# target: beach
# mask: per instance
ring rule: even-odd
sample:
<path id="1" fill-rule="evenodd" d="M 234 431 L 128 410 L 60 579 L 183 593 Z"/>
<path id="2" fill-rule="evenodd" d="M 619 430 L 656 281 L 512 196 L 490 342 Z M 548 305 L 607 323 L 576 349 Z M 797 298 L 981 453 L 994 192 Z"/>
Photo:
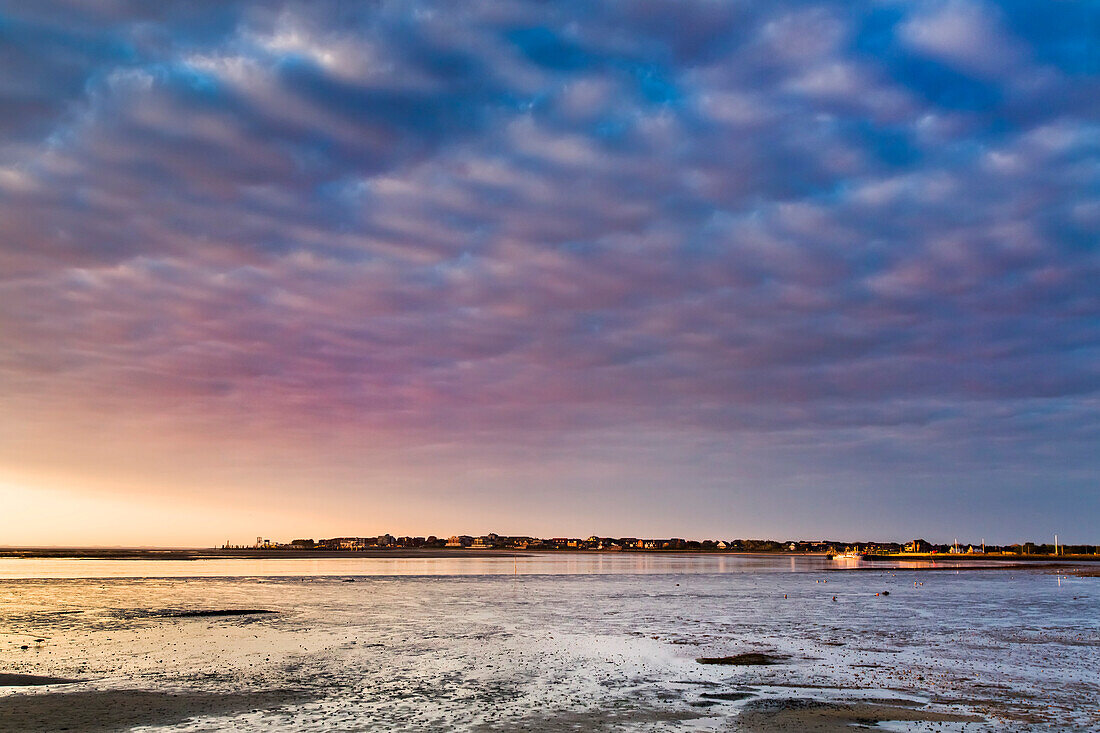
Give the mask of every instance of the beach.
<path id="1" fill-rule="evenodd" d="M 872 724 L 884 730 L 1092 730 L 1100 725 L 1100 688 L 1093 673 L 1100 643 L 1097 579 L 1036 566 L 948 571 L 871 565 L 853 572 L 821 558 L 554 554 L 513 557 L 136 560 L 1 559 L 0 564 L 0 729 L 25 731 L 149 729 L 171 731 L 467 730 L 472 731 L 662 730 L 831 731 Z"/>

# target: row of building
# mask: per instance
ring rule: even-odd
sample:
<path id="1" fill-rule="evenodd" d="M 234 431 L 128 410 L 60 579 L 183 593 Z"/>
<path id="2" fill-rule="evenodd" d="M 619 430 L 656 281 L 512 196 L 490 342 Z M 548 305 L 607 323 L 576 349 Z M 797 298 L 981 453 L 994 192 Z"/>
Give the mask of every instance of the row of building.
<path id="1" fill-rule="evenodd" d="M 855 552 L 865 554 L 928 553 L 961 554 L 995 553 L 1004 554 L 1096 554 L 1100 548 L 1090 545 L 1057 546 L 1029 543 L 999 546 L 981 544 L 967 545 L 957 543 L 936 545 L 919 538 L 908 543 L 818 541 L 779 541 L 752 539 L 717 540 L 686 540 L 681 538 L 589 537 L 585 539 L 560 537 L 546 539 L 528 536 L 507 536 L 491 533 L 481 536 L 457 535 L 446 538 L 433 536 L 421 537 L 383 535 L 375 537 L 340 537 L 320 540 L 296 539 L 289 543 L 278 543 L 257 536 L 254 548 L 267 549 L 334 550 L 348 551 L 397 548 L 450 548 L 528 550 L 583 550 L 620 551 L 655 550 L 823 553 Z M 246 549 L 248 546 L 232 545 L 227 542 L 222 549 Z"/>
<path id="2" fill-rule="evenodd" d="M 593 536 L 587 538 L 512 536 L 490 533 L 482 536 L 456 535 L 445 538 L 433 536 L 421 537 L 384 535 L 373 537 L 340 537 L 316 540 L 310 539 L 296 539 L 284 545 L 257 538 L 257 547 L 291 549 L 307 549 L 351 551 L 383 548 L 448 548 L 534 550 L 666 550 L 752 552 L 795 552 L 818 553 L 853 551 L 868 553 L 890 553 L 903 551 L 903 545 L 896 543 L 849 543 L 833 541 L 784 541 L 744 539 L 724 540 L 688 540 L 681 538 L 652 538 Z M 927 552 L 934 548 L 921 539 L 904 546 L 905 551 Z"/>

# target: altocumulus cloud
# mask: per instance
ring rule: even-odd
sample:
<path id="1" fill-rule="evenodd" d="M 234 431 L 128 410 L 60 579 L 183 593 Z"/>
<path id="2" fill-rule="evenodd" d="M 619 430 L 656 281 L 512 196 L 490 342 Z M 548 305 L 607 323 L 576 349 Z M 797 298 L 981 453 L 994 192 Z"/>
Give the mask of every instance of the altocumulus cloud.
<path id="1" fill-rule="evenodd" d="M 1100 8 L 1091 3 L 642 1 L 618 2 L 144 3 L 41 2 L 0 4 L 0 329 L 0 377 L 12 415 L 169 415 L 207 427 L 289 424 L 328 434 L 369 429 L 413 442 L 476 436 L 523 443 L 592 431 L 622 437 L 641 430 L 715 450 L 742 438 L 830 472 L 830 450 L 850 460 L 946 463 L 977 478 L 994 465 L 1024 462 L 1040 474 L 1057 465 L 1080 477 L 1098 469 L 1100 372 Z"/>

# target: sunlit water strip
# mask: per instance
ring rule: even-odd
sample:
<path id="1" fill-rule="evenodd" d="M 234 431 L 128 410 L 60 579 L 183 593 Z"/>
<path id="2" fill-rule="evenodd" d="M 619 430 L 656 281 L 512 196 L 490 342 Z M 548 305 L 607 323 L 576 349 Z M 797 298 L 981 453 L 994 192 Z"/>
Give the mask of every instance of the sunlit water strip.
<path id="1" fill-rule="evenodd" d="M 0 579 L 39 578 L 243 577 L 380 576 L 623 574 L 804 572 L 810 570 L 877 569 L 911 569 L 929 567 L 929 562 L 858 562 L 832 560 L 818 556 L 560 552 L 556 553 L 521 553 L 514 557 L 501 555 L 409 558 L 361 557 L 336 556 L 327 558 L 202 558 L 191 560 L 138 560 L 39 558 L 0 558 Z M 963 560 L 953 562 L 951 567 L 965 568 L 983 563 Z"/>

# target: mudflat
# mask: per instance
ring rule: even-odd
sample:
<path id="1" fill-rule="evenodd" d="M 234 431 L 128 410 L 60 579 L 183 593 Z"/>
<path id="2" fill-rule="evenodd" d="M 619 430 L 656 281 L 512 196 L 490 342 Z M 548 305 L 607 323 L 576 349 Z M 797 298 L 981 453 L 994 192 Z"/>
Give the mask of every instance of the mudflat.
<path id="1" fill-rule="evenodd" d="M 269 710 L 308 699 L 302 692 L 293 690 L 279 690 L 237 693 L 181 692 L 131 690 L 94 690 L 70 692 L 27 693 L 0 697 L 0 718 L 3 730 L 27 733 L 52 733 L 63 730 L 80 731 L 84 733 L 104 733 L 127 730 L 136 726 L 168 725 L 177 724 L 197 716 L 217 716 L 256 710 Z"/>
<path id="2" fill-rule="evenodd" d="M 66 684 L 72 684 L 81 681 L 73 679 L 54 677 L 26 674 L 0 673 L 0 687 L 16 687 L 39 686 Z"/>
<path id="3" fill-rule="evenodd" d="M 0 578 L 0 671 L 26 675 L 0 690 L 0 731 L 124 730 L 143 724 L 162 730 L 401 730 L 530 731 L 710 729 L 736 731 L 837 731 L 855 728 L 992 731 L 1100 730 L 1091 671 L 1100 639 L 1097 579 L 1048 574 L 1048 567 L 951 573 L 901 573 L 880 564 L 871 572 L 843 572 L 825 558 L 601 555 L 579 553 L 507 559 L 388 563 L 337 558 L 271 565 L 250 561 L 210 563 L 66 563 L 65 570 L 85 577 Z M 299 704 L 294 690 L 309 691 Z"/>
<path id="4" fill-rule="evenodd" d="M 827 702 L 803 698 L 761 700 L 748 702 L 736 720 L 738 729 L 751 733 L 792 733 L 796 732 L 837 733 L 851 731 L 854 726 L 871 726 L 884 722 L 983 722 L 982 717 L 914 708 L 909 701 L 899 700 L 897 705 L 878 702 Z"/>

